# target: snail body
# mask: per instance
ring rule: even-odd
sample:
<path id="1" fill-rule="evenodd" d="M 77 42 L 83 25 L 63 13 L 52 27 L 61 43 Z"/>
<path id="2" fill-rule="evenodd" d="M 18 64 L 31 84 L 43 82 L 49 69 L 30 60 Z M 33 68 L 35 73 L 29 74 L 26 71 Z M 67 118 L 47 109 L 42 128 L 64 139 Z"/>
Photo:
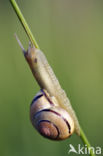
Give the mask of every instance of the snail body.
<path id="1" fill-rule="evenodd" d="M 61 140 L 65 139 L 70 136 L 74 132 L 76 132 L 79 136 L 80 134 L 80 127 L 75 113 L 65 92 L 61 87 L 58 80 L 55 75 L 46 58 L 41 50 L 36 48 L 32 45 L 30 44 L 28 49 L 29 50 L 25 51 L 21 43 L 17 37 L 16 35 L 16 37 L 18 42 L 24 54 L 25 58 L 29 65 L 33 74 L 39 85 L 41 89 L 39 93 L 36 95 L 32 101 L 30 108 L 30 118 L 33 125 L 37 130 L 40 134 L 47 138 L 55 140 Z"/>

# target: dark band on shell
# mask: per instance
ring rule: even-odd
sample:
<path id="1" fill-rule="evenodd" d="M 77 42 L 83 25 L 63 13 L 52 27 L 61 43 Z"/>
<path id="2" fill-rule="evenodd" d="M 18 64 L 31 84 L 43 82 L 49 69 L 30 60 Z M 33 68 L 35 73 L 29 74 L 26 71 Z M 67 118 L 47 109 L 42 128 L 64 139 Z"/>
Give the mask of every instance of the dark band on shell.
<path id="1" fill-rule="evenodd" d="M 37 96 L 32 100 L 31 105 L 37 100 L 43 96 L 43 94 Z"/>
<path id="2" fill-rule="evenodd" d="M 62 118 L 66 124 L 68 128 L 68 132 L 71 133 L 71 128 L 69 122 L 63 117 L 62 116 L 62 115 L 55 111 L 50 109 L 44 109 L 40 111 L 35 114 L 34 113 L 33 119 L 36 119 L 34 118 L 42 112 L 50 112 L 55 114 Z"/>
<path id="3" fill-rule="evenodd" d="M 42 135 L 45 137 L 45 136 L 50 139 L 54 139 L 52 140 L 57 139 L 58 139 L 60 133 L 58 128 L 55 124 L 48 120 L 40 120 L 38 123 L 37 128 L 41 134 Z M 41 123 L 48 123 L 48 125 L 51 125 L 50 128 L 48 127 L 45 128 L 45 124 L 44 126 L 44 130 L 42 125 L 42 130 L 40 126 Z M 55 136 L 53 131 L 53 130 L 55 130 Z M 51 127 L 52 125 L 53 129 Z"/>

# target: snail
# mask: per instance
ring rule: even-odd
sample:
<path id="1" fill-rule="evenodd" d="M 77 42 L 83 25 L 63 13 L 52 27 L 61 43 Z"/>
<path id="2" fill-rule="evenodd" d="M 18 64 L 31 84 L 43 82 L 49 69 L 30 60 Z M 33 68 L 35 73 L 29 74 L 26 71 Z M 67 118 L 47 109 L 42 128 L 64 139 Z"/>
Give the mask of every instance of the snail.
<path id="1" fill-rule="evenodd" d="M 22 50 L 26 60 L 28 63 L 35 78 L 39 85 L 41 89 L 33 99 L 30 106 L 30 119 L 32 123 L 32 124 L 41 135 L 47 138 L 54 140 L 63 140 L 69 137 L 75 132 L 79 135 L 80 135 L 80 128 L 78 120 L 74 111 L 67 96 L 65 92 L 61 87 L 55 75 L 46 58 L 41 50 L 36 48 L 30 43 L 27 51 L 24 49 L 20 41 L 16 35 L 16 38 Z"/>

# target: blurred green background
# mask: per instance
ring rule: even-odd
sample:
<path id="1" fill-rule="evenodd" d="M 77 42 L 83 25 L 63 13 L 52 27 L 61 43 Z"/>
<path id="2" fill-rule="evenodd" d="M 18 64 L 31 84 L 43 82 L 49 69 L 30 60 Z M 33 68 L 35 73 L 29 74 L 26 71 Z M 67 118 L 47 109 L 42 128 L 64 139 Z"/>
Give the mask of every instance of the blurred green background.
<path id="1" fill-rule="evenodd" d="M 103 146 L 103 1 L 90 0 L 64 0 L 66 1 L 58 0 L 32 0 L 28 1 L 18 0 L 17 1 L 40 47 L 44 52 L 49 62 L 53 68 L 63 88 L 65 89 L 76 112 L 80 122 L 88 138 L 93 146 Z M 79 137 L 74 134 L 71 138 L 64 141 L 57 142 L 48 140 L 39 135 L 32 126 L 29 120 L 29 110 L 30 104 L 35 94 L 39 91 L 39 87 L 34 79 L 30 70 L 15 39 L 14 34 L 16 31 L 26 50 L 28 46 L 28 39 L 9 1 L 5 0 L 0 0 L 0 72 L 0 156 L 32 156 L 36 155 L 41 156 L 67 156 L 68 154 L 69 144 L 73 144 L 76 148 L 78 143 L 82 143 Z"/>

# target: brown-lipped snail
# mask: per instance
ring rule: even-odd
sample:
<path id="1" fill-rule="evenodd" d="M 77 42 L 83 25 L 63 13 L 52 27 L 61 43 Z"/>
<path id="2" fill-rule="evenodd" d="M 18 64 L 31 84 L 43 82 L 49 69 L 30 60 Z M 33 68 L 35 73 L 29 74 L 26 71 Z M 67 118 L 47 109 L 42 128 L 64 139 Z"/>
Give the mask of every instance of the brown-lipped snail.
<path id="1" fill-rule="evenodd" d="M 80 128 L 78 120 L 74 111 L 67 96 L 65 92 L 61 87 L 58 80 L 55 75 L 46 58 L 41 50 L 34 47 L 34 45 L 30 44 L 29 43 L 29 47 L 27 51 L 25 51 L 20 41 L 16 35 L 16 38 L 24 54 L 25 58 L 29 65 L 33 74 L 41 89 L 34 98 L 31 103 L 30 108 L 30 119 L 32 123 L 32 124 L 37 130 L 40 134 L 47 138 L 54 140 L 63 140 L 67 138 L 73 134 L 73 132 L 76 132 L 79 136 L 80 134 Z"/>

